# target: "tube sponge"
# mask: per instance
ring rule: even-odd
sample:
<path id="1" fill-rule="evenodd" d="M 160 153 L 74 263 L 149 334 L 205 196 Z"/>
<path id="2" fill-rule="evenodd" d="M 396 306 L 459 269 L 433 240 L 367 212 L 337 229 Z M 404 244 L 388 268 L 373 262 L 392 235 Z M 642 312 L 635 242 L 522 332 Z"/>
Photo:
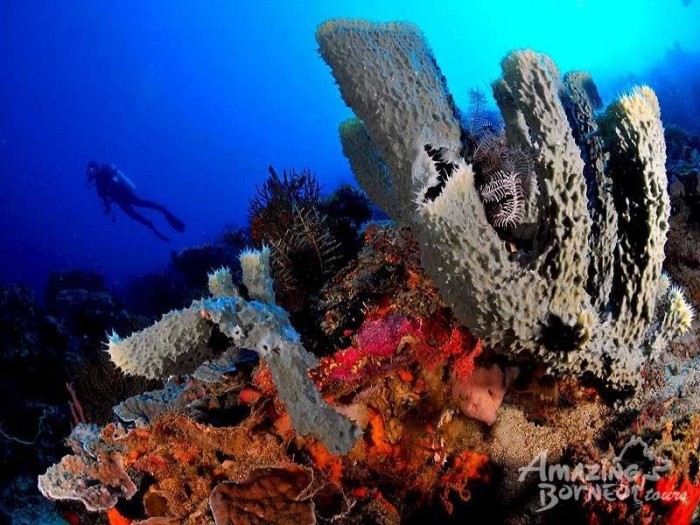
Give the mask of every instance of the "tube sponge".
<path id="1" fill-rule="evenodd" d="M 125 339 L 113 334 L 109 339 L 109 351 L 113 361 L 125 372 L 152 378 L 162 378 L 194 372 L 216 380 L 217 368 L 234 364 L 236 349 L 253 350 L 266 361 L 272 373 L 281 401 L 285 404 L 297 432 L 317 438 L 332 452 L 344 454 L 350 450 L 359 436 L 359 429 L 348 419 L 335 411 L 320 396 L 307 371 L 317 364 L 315 358 L 303 348 L 286 312 L 274 304 L 274 294 L 269 269 L 269 249 L 260 251 L 245 251 L 241 255 L 244 282 L 253 300 L 247 301 L 235 295 L 220 296 L 228 291 L 235 291 L 229 273 L 221 269 L 211 276 L 213 299 L 193 302 L 189 308 L 167 314 L 152 326 Z M 207 345 L 215 324 L 224 335 L 229 337 L 233 346 L 216 360 L 211 348 Z M 210 360 L 209 367 L 200 364 Z"/>
<path id="2" fill-rule="evenodd" d="M 270 248 L 266 246 L 259 250 L 246 250 L 242 251 L 239 257 L 243 275 L 243 281 L 252 300 L 259 301 L 268 304 L 275 304 L 275 294 L 271 277 L 270 268 Z"/>
<path id="3" fill-rule="evenodd" d="M 255 302 L 246 302 L 238 297 L 203 301 L 202 310 L 205 316 L 218 325 L 219 329 L 233 341 L 236 346 L 256 351 L 268 364 L 280 397 L 290 415 L 296 431 L 301 434 L 315 437 L 333 453 L 346 454 L 352 447 L 361 433 L 351 421 L 334 410 L 323 400 L 308 374 L 308 370 L 317 365 L 315 357 L 306 351 L 299 341 L 299 335 L 291 326 L 286 312 L 279 307 Z"/>
<path id="4" fill-rule="evenodd" d="M 342 122 L 339 128 L 339 133 L 344 155 L 348 158 L 353 172 L 359 183 L 372 201 L 391 217 L 398 219 L 401 215 L 401 210 L 393 188 L 388 168 L 373 144 L 361 119 L 352 118 Z"/>
<path id="5" fill-rule="evenodd" d="M 124 339 L 113 332 L 108 338 L 107 349 L 113 362 L 126 374 L 142 376 L 151 379 L 164 379 L 172 375 L 179 375 L 192 372 L 203 362 L 214 355 L 208 344 L 213 328 L 211 324 L 201 316 L 201 301 L 194 301 L 190 307 L 163 315 L 161 319 L 151 326 Z"/>
<path id="6" fill-rule="evenodd" d="M 460 150 L 460 127 L 455 106 L 431 50 L 417 27 L 407 23 L 376 24 L 358 20 L 338 20 L 328 21 L 319 26 L 316 35 L 322 57 L 331 67 L 345 101 L 364 122 L 369 136 L 388 168 L 395 197 L 395 207 L 392 218 L 399 220 L 412 220 L 415 211 L 412 205 L 415 184 L 411 177 L 416 142 L 426 125 L 445 145 Z M 347 59 L 350 51 L 353 60 Z"/>
<path id="7" fill-rule="evenodd" d="M 232 276 L 230 269 L 225 267 L 222 267 L 208 274 L 208 288 L 213 297 L 222 297 L 237 296 L 239 295 L 238 290 L 233 283 Z"/>
<path id="8" fill-rule="evenodd" d="M 579 71 L 563 78 L 551 58 L 530 50 L 513 51 L 502 60 L 502 77 L 493 84 L 494 95 L 504 118 L 509 146 L 533 153 L 539 192 L 526 215 L 537 221 L 537 234 L 516 255 L 508 252 L 486 217 L 473 166 L 461 157 L 463 131 L 455 118 L 452 100 L 429 48 L 419 31 L 409 23 L 381 24 L 351 20 L 334 20 L 321 25 L 316 33 L 322 56 L 330 65 L 343 97 L 362 120 L 341 126 L 341 139 L 359 182 L 376 201 L 387 200 L 388 185 L 382 180 L 384 173 L 367 163 L 386 161 L 395 199 L 399 200 L 399 219 L 410 225 L 420 242 L 423 265 L 458 319 L 476 335 L 502 353 L 543 362 L 552 373 L 591 373 L 616 388 L 632 388 L 640 381 L 639 368 L 649 345 L 659 348 L 667 338 L 687 330 L 691 313 L 681 295 L 670 295 L 660 321 L 654 322 L 669 211 L 664 169 L 665 153 L 658 103 L 652 89 L 640 87 L 610 106 L 598 124 L 593 111 L 601 104 L 590 76 Z M 368 138 L 376 148 L 375 154 L 366 143 Z"/>

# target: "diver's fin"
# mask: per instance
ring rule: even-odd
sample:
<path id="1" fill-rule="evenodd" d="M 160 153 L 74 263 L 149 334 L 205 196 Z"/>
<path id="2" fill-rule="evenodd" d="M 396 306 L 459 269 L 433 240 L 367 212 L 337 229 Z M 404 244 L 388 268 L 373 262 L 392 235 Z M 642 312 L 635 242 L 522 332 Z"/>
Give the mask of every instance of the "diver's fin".
<path id="1" fill-rule="evenodd" d="M 185 228 L 185 224 L 179 219 L 171 213 L 165 209 L 164 214 L 167 221 L 173 229 L 180 233 L 184 232 Z"/>
<path id="2" fill-rule="evenodd" d="M 168 237 L 159 232 L 155 227 L 151 227 L 151 229 L 156 236 L 160 239 L 164 241 L 169 242 L 171 239 Z"/>

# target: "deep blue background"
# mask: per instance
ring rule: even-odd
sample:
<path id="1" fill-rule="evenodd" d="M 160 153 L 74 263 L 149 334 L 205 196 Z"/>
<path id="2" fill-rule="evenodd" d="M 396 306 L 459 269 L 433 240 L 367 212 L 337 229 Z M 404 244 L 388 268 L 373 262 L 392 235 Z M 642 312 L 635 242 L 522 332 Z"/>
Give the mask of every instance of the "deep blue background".
<path id="1" fill-rule="evenodd" d="M 589 69 L 607 96 L 613 94 L 631 73 L 642 78 L 676 42 L 688 51 L 700 51 L 700 4 L 683 7 L 682 0 L 442 2 L 416 1 L 229 1 L 225 2 L 116 0 L 109 1 L 3 0 L 0 9 L 0 283 L 23 281 L 39 289 L 51 269 L 81 268 L 102 271 L 116 287 L 129 275 L 166 266 L 170 251 L 212 240 L 225 223 L 245 222 L 248 199 L 266 175 L 267 165 L 314 169 L 327 190 L 352 178 L 335 134 L 339 122 L 349 116 L 327 67 L 317 54 L 314 32 L 317 24 L 330 17 L 350 16 L 384 20 L 404 19 L 418 23 L 427 35 L 458 104 L 466 104 L 468 88 L 485 87 L 498 75 L 499 60 L 510 48 L 531 47 L 551 55 L 562 69 Z M 94 189 L 85 188 L 84 167 L 89 159 L 117 164 L 137 185 L 138 194 L 164 202 L 188 223 L 187 232 L 165 244 L 119 213 L 115 223 L 102 214 Z"/>

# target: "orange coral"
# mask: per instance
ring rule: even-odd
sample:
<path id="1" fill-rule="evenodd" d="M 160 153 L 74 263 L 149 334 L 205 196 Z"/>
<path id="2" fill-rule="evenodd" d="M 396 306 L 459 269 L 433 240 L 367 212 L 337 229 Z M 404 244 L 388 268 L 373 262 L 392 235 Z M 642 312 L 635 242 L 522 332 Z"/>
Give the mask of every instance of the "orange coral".
<path id="1" fill-rule="evenodd" d="M 131 469 L 147 473 L 156 480 L 143 499 L 149 517 L 175 517 L 186 520 L 206 508 L 206 503 L 213 488 L 219 481 L 242 478 L 252 469 L 258 466 L 289 463 L 279 441 L 274 435 L 259 431 L 251 435 L 245 426 L 229 428 L 216 428 L 200 424 L 180 415 L 167 415 L 153 422 L 149 427 L 136 429 L 114 442 L 124 448 L 125 464 Z"/>
<path id="2" fill-rule="evenodd" d="M 109 522 L 109 525 L 130 525 L 133 521 L 123 516 L 114 508 L 111 508 L 107 513 L 107 518 Z"/>
<path id="3" fill-rule="evenodd" d="M 477 480 L 481 483 L 487 482 L 490 478 L 490 465 L 488 456 L 467 450 L 457 455 L 453 458 L 451 468 L 447 469 L 439 480 L 439 485 L 441 489 L 440 498 L 445 508 L 449 513 L 453 513 L 453 505 L 449 498 L 451 493 L 455 493 L 462 501 L 466 501 L 471 498 L 469 487 Z"/>

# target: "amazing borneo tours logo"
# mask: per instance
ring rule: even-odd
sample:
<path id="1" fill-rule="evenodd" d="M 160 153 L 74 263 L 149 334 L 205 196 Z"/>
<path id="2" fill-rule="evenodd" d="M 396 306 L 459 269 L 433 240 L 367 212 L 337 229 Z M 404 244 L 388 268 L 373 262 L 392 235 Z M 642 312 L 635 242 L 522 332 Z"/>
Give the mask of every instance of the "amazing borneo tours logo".
<path id="1" fill-rule="evenodd" d="M 641 438 L 632 437 L 625 445 L 619 454 L 610 459 L 605 458 L 598 463 L 568 465 L 557 463 L 547 464 L 547 450 L 540 452 L 528 465 L 518 469 L 520 482 L 532 481 L 532 475 L 537 477 L 540 496 L 540 507 L 537 512 L 549 510 L 561 502 L 568 501 L 620 501 L 632 499 L 633 504 L 639 505 L 656 501 L 688 501 L 688 494 L 684 491 L 658 491 L 655 482 L 673 466 L 667 458 L 655 456 Z"/>

